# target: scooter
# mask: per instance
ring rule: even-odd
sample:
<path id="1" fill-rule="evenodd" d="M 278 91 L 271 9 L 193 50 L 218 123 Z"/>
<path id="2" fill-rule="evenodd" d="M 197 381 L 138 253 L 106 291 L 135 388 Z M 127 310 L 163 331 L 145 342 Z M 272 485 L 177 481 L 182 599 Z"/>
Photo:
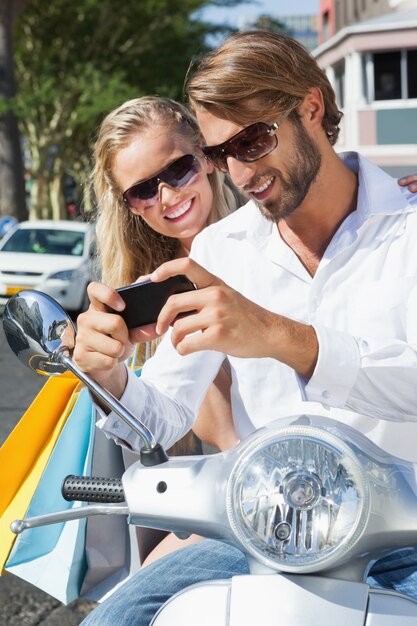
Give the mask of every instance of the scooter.
<path id="1" fill-rule="evenodd" d="M 12 522 L 12 531 L 18 534 L 28 528 L 97 515 L 109 514 L 126 515 L 128 523 L 171 531 L 184 538 L 193 533 L 235 545 L 246 554 L 251 574 L 191 586 L 171 598 L 154 617 L 151 626 L 195 626 L 197 614 L 199 626 L 247 626 L 256 623 L 266 626 L 306 626 L 417 626 L 417 602 L 407 596 L 388 590 L 376 589 L 363 582 L 373 563 L 395 549 L 417 544 L 417 465 L 388 455 L 356 430 L 326 417 L 303 415 L 293 415 L 269 424 L 229 451 L 205 456 L 169 458 L 146 427 L 116 400 L 80 370 L 70 357 L 75 337 L 75 327 L 57 303 L 44 294 L 26 290 L 11 297 L 4 312 L 4 329 L 9 344 L 20 360 L 39 373 L 55 375 L 69 369 L 141 436 L 143 443 L 141 459 L 126 470 L 122 479 L 67 476 L 63 482 L 62 493 L 67 500 L 82 501 L 86 506 Z"/>

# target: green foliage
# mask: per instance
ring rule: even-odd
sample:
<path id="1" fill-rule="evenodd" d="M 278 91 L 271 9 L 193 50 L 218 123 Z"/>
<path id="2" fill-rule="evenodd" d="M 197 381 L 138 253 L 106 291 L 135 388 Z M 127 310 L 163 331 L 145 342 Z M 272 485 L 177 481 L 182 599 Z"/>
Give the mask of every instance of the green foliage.
<path id="1" fill-rule="evenodd" d="M 268 15 L 260 15 L 255 21 L 252 28 L 259 30 L 271 32 L 280 32 L 289 34 L 287 27 L 281 22 L 279 20 Z"/>
<path id="2" fill-rule="evenodd" d="M 205 23 L 198 18 L 200 9 L 209 4 L 228 6 L 239 4 L 242 0 L 211 2 L 206 0 L 78 0 L 27 0 L 26 6 L 15 23 L 15 60 L 18 94 L 10 104 L 18 117 L 32 163 L 32 177 L 46 179 L 66 172 L 77 176 L 89 166 L 89 143 L 104 115 L 127 99 L 146 94 L 159 94 L 181 99 L 184 78 L 190 59 L 205 52 L 207 36 L 220 32 L 226 35 L 227 29 Z"/>

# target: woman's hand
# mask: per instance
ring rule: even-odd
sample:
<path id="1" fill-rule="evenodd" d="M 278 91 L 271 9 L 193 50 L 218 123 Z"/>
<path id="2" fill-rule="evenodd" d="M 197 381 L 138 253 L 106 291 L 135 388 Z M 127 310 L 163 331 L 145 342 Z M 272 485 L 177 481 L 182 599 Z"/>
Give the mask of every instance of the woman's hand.
<path id="1" fill-rule="evenodd" d="M 116 313 L 124 308 L 124 302 L 115 290 L 101 283 L 93 282 L 88 287 L 88 294 L 90 301 L 90 305 L 87 311 L 79 315 L 77 321 L 78 328 L 73 357 L 75 362 L 83 371 L 89 373 L 96 381 L 104 386 L 119 399 L 122 394 L 126 385 L 127 377 L 126 369 L 123 363 L 133 350 L 133 345 L 127 328 L 122 318 Z"/>
<path id="2" fill-rule="evenodd" d="M 401 186 L 407 186 L 410 192 L 417 192 L 417 174 L 413 174 L 415 175 L 410 175 L 403 177 L 398 180 L 398 184 Z"/>

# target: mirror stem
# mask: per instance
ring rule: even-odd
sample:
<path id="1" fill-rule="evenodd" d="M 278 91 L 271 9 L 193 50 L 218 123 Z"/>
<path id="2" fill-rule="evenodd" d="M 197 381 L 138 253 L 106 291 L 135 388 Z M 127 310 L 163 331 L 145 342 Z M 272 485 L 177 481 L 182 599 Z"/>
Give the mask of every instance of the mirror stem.
<path id="1" fill-rule="evenodd" d="M 73 346 L 75 342 L 76 328 L 74 323 L 57 301 L 45 293 L 24 288 L 9 299 L 3 311 L 3 325 L 6 337 L 10 347 L 19 360 L 36 372 L 48 375 L 60 375 L 67 369 L 86 385 L 103 404 L 118 415 L 140 438 L 144 445 L 140 450 L 140 462 L 146 466 L 152 466 L 166 462 L 168 457 L 165 451 L 148 428 L 122 405 L 114 396 L 79 369 L 72 359 L 70 348 L 63 343 L 64 332 L 68 331 L 67 341 Z"/>
<path id="2" fill-rule="evenodd" d="M 154 448 L 158 445 L 153 435 L 145 425 L 137 419 L 109 392 L 100 386 L 77 366 L 68 354 L 67 349 L 60 352 L 57 356 L 57 360 L 64 365 L 82 381 L 106 406 L 120 417 L 133 431 L 137 433 L 142 440 L 146 449 L 150 450 Z"/>

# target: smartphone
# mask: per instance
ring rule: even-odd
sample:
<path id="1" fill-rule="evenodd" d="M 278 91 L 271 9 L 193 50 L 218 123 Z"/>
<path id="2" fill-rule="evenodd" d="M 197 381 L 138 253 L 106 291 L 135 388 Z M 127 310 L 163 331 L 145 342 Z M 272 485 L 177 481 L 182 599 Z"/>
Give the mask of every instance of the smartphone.
<path id="1" fill-rule="evenodd" d="M 196 286 L 184 275 L 177 275 L 160 282 L 147 281 L 126 286 L 116 289 L 126 303 L 125 309 L 118 313 L 121 315 L 129 329 L 153 323 L 157 321 L 158 315 L 170 296 L 172 295 L 195 290 Z"/>

